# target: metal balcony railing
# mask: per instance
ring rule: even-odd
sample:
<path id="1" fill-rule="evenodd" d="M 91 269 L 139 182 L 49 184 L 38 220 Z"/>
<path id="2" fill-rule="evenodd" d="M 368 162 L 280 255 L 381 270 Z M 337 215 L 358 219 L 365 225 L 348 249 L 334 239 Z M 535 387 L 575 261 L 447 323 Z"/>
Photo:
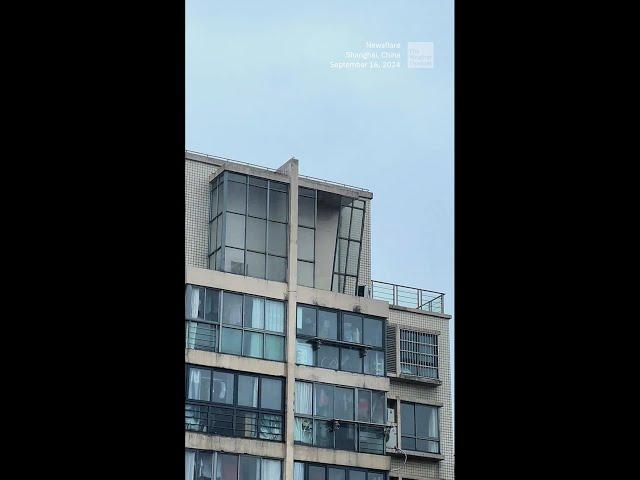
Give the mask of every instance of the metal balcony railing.
<path id="1" fill-rule="evenodd" d="M 283 416 L 264 412 L 246 410 L 236 407 L 220 407 L 190 402 L 186 402 L 185 407 L 185 426 L 186 430 L 221 436 L 252 438 L 283 442 Z"/>
<path id="2" fill-rule="evenodd" d="M 444 293 L 427 290 L 395 284 L 372 280 L 371 283 L 371 294 L 372 298 L 386 301 L 390 304 L 432 312 L 440 313 L 444 313 Z"/>

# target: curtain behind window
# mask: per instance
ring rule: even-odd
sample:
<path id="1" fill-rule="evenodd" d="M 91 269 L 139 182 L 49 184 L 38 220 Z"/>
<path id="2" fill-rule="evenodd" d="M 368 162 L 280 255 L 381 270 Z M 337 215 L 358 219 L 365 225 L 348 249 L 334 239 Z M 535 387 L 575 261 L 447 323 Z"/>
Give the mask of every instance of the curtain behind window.
<path id="1" fill-rule="evenodd" d="M 284 304 L 281 302 L 266 300 L 266 305 L 265 328 L 267 330 L 284 333 Z"/>
<path id="2" fill-rule="evenodd" d="M 294 480 L 304 480 L 304 464 L 299 462 L 294 462 Z"/>
<path id="3" fill-rule="evenodd" d="M 185 451 L 185 480 L 194 480 L 195 466 L 195 451 Z"/>
<path id="4" fill-rule="evenodd" d="M 277 460 L 262 459 L 261 465 L 262 471 L 261 469 L 262 474 L 261 477 L 255 477 L 264 480 L 281 480 L 281 462 Z"/>
<path id="5" fill-rule="evenodd" d="M 312 400 L 313 384 L 304 382 L 295 382 L 295 401 L 294 399 L 296 413 L 307 414 L 312 415 Z"/>

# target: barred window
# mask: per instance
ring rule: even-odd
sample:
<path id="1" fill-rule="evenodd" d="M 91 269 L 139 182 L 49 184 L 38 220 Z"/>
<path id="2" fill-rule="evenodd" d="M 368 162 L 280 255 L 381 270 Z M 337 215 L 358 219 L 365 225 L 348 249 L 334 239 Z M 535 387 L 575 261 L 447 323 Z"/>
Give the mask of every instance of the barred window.
<path id="1" fill-rule="evenodd" d="M 401 372 L 405 374 L 437 379 L 438 377 L 438 336 L 435 334 L 400 329 L 400 350 Z"/>

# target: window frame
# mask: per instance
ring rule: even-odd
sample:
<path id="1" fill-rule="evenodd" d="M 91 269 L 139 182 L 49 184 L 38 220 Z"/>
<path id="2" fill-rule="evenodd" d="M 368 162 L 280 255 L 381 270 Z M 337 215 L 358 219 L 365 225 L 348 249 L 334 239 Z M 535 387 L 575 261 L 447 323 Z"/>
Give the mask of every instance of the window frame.
<path id="1" fill-rule="evenodd" d="M 224 170 L 209 182 L 209 223 L 207 257 L 207 268 L 213 270 L 245 276 L 248 276 L 247 257 L 248 252 L 264 256 L 264 279 L 273 281 L 286 282 L 288 275 L 288 266 L 289 244 L 288 233 L 290 221 L 290 185 L 284 178 L 280 181 L 240 173 L 227 170 Z M 226 241 L 227 223 L 226 216 L 230 213 L 244 216 L 244 245 L 242 249 L 236 247 L 228 246 Z M 265 251 L 260 251 L 248 248 L 247 241 L 247 232 L 248 218 L 252 218 L 265 221 Z M 269 222 L 281 224 L 285 226 L 285 256 L 269 253 Z M 244 213 L 228 210 L 229 182 L 245 185 L 245 192 Z M 265 218 L 250 214 L 249 203 L 251 187 L 264 189 L 266 194 Z M 285 194 L 285 221 L 270 218 L 271 190 Z M 243 269 L 242 273 L 227 271 L 224 266 L 227 247 L 243 252 Z M 278 280 L 269 278 L 269 262 L 270 256 L 284 260 L 284 279 Z M 211 224 L 216 220 L 216 241 L 212 243 L 211 234 Z M 217 196 L 216 198 L 217 212 L 212 211 L 214 189 Z M 238 182 L 238 176 L 244 177 L 244 183 Z M 222 185 L 222 196 L 219 194 Z M 220 243 L 216 242 L 219 237 Z"/>
<path id="2" fill-rule="evenodd" d="M 386 346 L 386 333 L 387 319 L 383 317 L 379 317 L 360 313 L 327 308 L 301 303 L 296 303 L 296 340 L 301 342 L 311 344 L 313 349 L 313 367 L 345 372 L 382 377 L 387 375 Z M 347 341 L 343 340 L 344 335 L 343 328 L 344 325 L 343 320 L 344 315 L 348 315 L 359 316 L 362 321 L 362 339 L 364 342 L 364 319 L 368 318 L 381 321 L 381 333 L 382 345 L 381 347 Z M 319 312 L 323 311 L 337 314 L 337 339 L 328 339 L 318 336 L 318 322 Z M 315 310 L 315 327 L 313 335 L 298 332 L 298 307 L 308 308 Z M 318 365 L 318 349 L 324 345 L 338 347 L 338 359 L 337 368 L 326 367 Z M 359 350 L 359 354 L 362 361 L 362 368 L 360 372 L 353 372 L 342 368 L 343 349 L 348 349 Z M 384 363 L 384 367 L 381 375 L 366 372 L 366 356 L 372 351 L 380 352 Z"/>
<path id="3" fill-rule="evenodd" d="M 349 278 L 355 284 L 353 294 L 357 295 L 358 281 L 362 255 L 364 230 L 366 219 L 367 202 L 363 199 L 341 195 L 340 206 L 336 236 L 331 282 L 331 291 L 342 293 L 346 293 L 347 281 Z M 362 211 L 362 222 L 359 234 L 356 238 L 352 238 L 353 220 L 353 210 L 358 210 Z M 349 273 L 349 267 L 352 251 L 352 245 L 358 245 L 356 274 Z M 340 240 L 346 241 L 345 266 L 344 271 L 341 271 L 340 259 L 338 255 Z M 349 209 L 348 231 L 346 236 L 341 235 L 341 228 L 345 209 Z"/>
<path id="4" fill-rule="evenodd" d="M 412 452 L 420 452 L 435 455 L 441 455 L 441 445 L 440 410 L 441 406 L 437 405 L 418 402 L 409 402 L 398 399 L 397 414 L 399 414 L 399 432 L 398 436 L 400 448 Z M 438 437 L 426 437 L 418 436 L 417 419 L 415 413 L 415 406 L 417 405 L 432 408 L 436 410 L 437 427 Z M 414 435 L 407 435 L 403 432 L 402 425 L 402 405 L 412 405 L 414 412 L 414 426 Z M 418 439 L 419 440 L 437 443 L 438 449 L 437 453 L 425 450 L 417 450 Z M 414 440 L 416 445 L 416 449 L 409 449 L 404 446 L 402 442 L 404 437 L 410 438 Z"/>
<path id="5" fill-rule="evenodd" d="M 186 417 L 187 406 L 198 407 L 200 413 L 205 407 L 207 416 L 206 430 L 187 428 L 187 422 L 185 416 L 185 431 L 193 431 L 209 435 L 217 435 L 236 438 L 248 438 L 265 441 L 271 441 L 281 443 L 285 442 L 286 426 L 286 378 L 270 375 L 211 367 L 197 364 L 185 363 L 185 391 L 184 396 Z M 210 371 L 211 378 L 209 396 L 210 400 L 197 400 L 188 398 L 189 380 L 191 368 Z M 213 401 L 213 376 L 215 372 L 233 374 L 232 404 Z M 257 407 L 238 405 L 238 398 L 239 376 L 253 377 L 258 379 L 258 400 Z M 262 378 L 273 380 L 279 380 L 281 384 L 281 401 L 282 405 L 280 410 L 266 408 L 262 408 Z M 209 417 L 215 414 L 215 408 L 227 410 L 232 410 L 232 428 L 223 430 L 232 430 L 234 434 L 230 435 L 218 431 L 209 432 Z M 281 417 L 279 440 L 261 437 L 260 420 L 265 415 L 275 415 Z M 241 434 L 247 430 L 238 429 L 237 421 L 238 413 L 252 413 L 256 415 L 255 436 L 248 436 Z"/>
<path id="6" fill-rule="evenodd" d="M 294 464 L 298 463 L 303 465 L 303 480 L 307 480 L 309 477 L 309 467 L 320 467 L 324 468 L 325 475 L 324 476 L 324 480 L 328 480 L 328 469 L 331 468 L 340 469 L 345 471 L 345 480 L 351 480 L 350 472 L 364 472 L 366 475 L 366 480 L 369 480 L 369 474 L 373 474 L 382 475 L 382 480 L 389 480 L 388 472 L 383 470 L 369 469 L 361 467 L 354 467 L 342 465 L 324 464 L 323 463 L 294 460 Z M 294 473 L 295 471 L 295 465 L 294 467 Z"/>
<path id="7" fill-rule="evenodd" d="M 439 353 L 440 336 L 440 332 L 433 330 L 410 328 L 403 328 L 403 326 L 398 326 L 396 338 L 398 354 L 398 358 L 399 374 L 405 376 L 409 376 L 433 380 L 440 380 L 440 357 Z M 411 334 L 424 335 L 435 338 L 435 343 L 430 344 L 418 342 L 411 340 L 402 340 L 403 332 Z M 423 353 L 410 350 L 403 349 L 403 341 L 405 344 L 424 345 L 434 348 L 434 354 Z M 425 363 L 421 365 L 419 359 L 414 362 L 409 362 L 403 361 L 403 352 L 409 356 L 414 355 L 416 359 L 423 357 L 433 357 L 435 366 Z M 426 375 L 419 375 L 419 368 L 435 370 L 435 377 Z M 416 369 L 416 374 L 404 372 L 403 365 L 414 366 Z"/>
<path id="8" fill-rule="evenodd" d="M 280 479 L 274 479 L 277 480 L 282 480 L 284 469 L 284 459 L 280 458 L 274 458 L 263 456 L 221 451 L 209 450 L 190 448 L 185 448 L 185 452 L 193 452 L 197 459 L 198 453 L 212 454 L 212 465 L 211 478 L 212 480 L 216 479 L 217 469 L 217 454 L 232 455 L 236 457 L 236 463 L 238 474 L 239 476 L 239 467 L 240 457 L 245 457 L 258 458 L 261 462 L 264 460 L 280 462 Z M 262 462 L 260 467 L 261 477 L 262 475 Z M 187 480 L 196 480 L 195 478 L 193 479 L 184 479 Z"/>
<path id="9" fill-rule="evenodd" d="M 312 272 L 311 281 L 311 285 L 303 285 L 298 281 L 298 286 L 305 286 L 311 288 L 315 288 L 315 263 L 317 255 L 316 246 L 316 231 L 318 218 L 317 189 L 312 189 L 304 187 L 298 187 L 298 213 L 300 210 L 300 197 L 309 198 L 313 198 L 314 210 L 313 214 L 314 218 L 313 227 L 306 225 L 300 225 L 298 221 L 298 236 L 300 236 L 300 229 L 303 228 L 312 230 L 313 238 L 313 243 L 314 257 L 313 261 L 297 258 L 298 263 L 310 264 Z M 313 191 L 313 195 L 304 191 L 304 190 Z"/>
<path id="10" fill-rule="evenodd" d="M 277 299 L 228 290 L 187 283 L 185 287 L 185 317 L 186 329 L 185 348 L 204 351 L 208 351 L 263 360 L 284 363 L 287 359 L 286 343 L 287 331 L 287 312 L 286 301 Z M 200 323 L 205 323 L 213 326 L 216 338 L 212 349 L 190 347 L 190 332 L 193 324 L 197 325 Z M 186 311 L 186 297 L 189 287 L 201 288 L 205 290 L 203 320 L 199 319 L 187 318 Z M 223 322 L 225 293 L 242 296 L 242 302 L 241 325 L 235 325 Z M 245 326 L 245 305 L 247 297 L 261 299 L 263 303 L 262 313 L 263 317 L 263 329 Z M 283 332 L 278 332 L 266 329 L 267 301 L 275 302 L 282 304 L 284 313 L 283 322 Z M 241 332 L 241 354 L 221 352 L 220 348 L 222 343 L 223 328 L 228 328 Z M 262 357 L 247 356 L 244 352 L 244 343 L 245 331 L 262 334 Z M 266 358 L 267 335 L 280 336 L 283 340 L 282 360 L 278 360 Z M 209 294 L 218 295 L 218 311 L 216 320 L 206 320 L 206 299 Z M 197 334 L 192 344 L 197 344 Z"/>
<path id="11" fill-rule="evenodd" d="M 387 391 L 375 390 L 344 385 L 331 384 L 300 379 L 296 379 L 294 383 L 304 383 L 312 385 L 311 400 L 311 414 L 299 413 L 294 411 L 294 423 L 296 418 L 305 418 L 311 420 L 312 424 L 312 440 L 311 444 L 300 441 L 295 439 L 295 427 L 294 430 L 294 445 L 300 445 L 311 446 L 317 448 L 328 448 L 326 447 L 320 447 L 316 445 L 316 426 L 317 422 L 329 422 L 353 425 L 355 433 L 353 450 L 340 450 L 342 451 L 352 451 L 358 453 L 369 453 L 383 456 L 386 452 L 386 442 L 384 438 L 384 429 L 386 425 L 386 419 Z M 383 418 L 381 423 L 367 422 L 358 420 L 358 407 L 360 391 L 368 392 L 370 396 L 369 409 L 369 415 L 370 421 L 373 417 L 373 393 L 383 394 Z M 372 428 L 380 428 L 383 434 L 382 453 L 360 452 L 360 431 L 361 427 Z M 348 389 L 352 390 L 353 396 L 353 415 L 352 420 L 348 420 L 336 418 L 336 401 L 335 388 Z M 316 414 L 316 386 L 331 387 L 331 395 L 333 418 L 326 417 Z M 335 430 L 332 430 L 332 449 L 337 450 L 336 445 L 336 435 Z"/>

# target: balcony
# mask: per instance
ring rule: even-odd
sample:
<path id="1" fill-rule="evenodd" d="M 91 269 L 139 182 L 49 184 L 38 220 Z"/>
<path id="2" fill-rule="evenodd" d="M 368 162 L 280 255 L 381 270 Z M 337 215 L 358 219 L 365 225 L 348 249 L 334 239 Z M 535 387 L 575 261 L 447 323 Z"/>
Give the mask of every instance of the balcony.
<path id="1" fill-rule="evenodd" d="M 427 312 L 432 312 L 444 314 L 444 293 L 427 290 L 395 284 L 372 280 L 371 283 L 371 297 L 378 300 L 386 301 L 392 305 L 421 310 Z"/>

